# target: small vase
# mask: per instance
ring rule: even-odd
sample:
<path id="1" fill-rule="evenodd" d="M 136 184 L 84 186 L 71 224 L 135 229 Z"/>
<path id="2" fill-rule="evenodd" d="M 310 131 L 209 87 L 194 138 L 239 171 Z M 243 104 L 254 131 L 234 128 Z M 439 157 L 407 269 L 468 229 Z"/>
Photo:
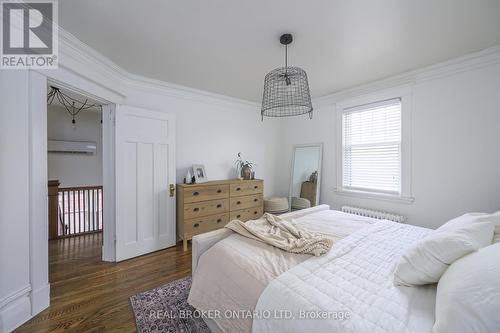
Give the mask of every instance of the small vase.
<path id="1" fill-rule="evenodd" d="M 252 172 L 251 168 L 247 166 L 243 166 L 241 169 L 241 177 L 245 180 L 250 180 L 251 178 Z"/>

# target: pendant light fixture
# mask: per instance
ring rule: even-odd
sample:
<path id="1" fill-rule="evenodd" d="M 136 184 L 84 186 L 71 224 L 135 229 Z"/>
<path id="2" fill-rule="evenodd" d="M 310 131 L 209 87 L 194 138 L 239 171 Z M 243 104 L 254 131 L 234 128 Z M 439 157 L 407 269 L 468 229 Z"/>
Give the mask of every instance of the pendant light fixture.
<path id="1" fill-rule="evenodd" d="M 98 109 L 102 111 L 102 105 L 91 103 L 86 98 L 83 102 L 72 97 L 62 92 L 59 88 L 50 85 L 50 90 L 47 96 L 47 104 L 51 105 L 55 98 L 61 104 L 72 117 L 72 128 L 76 130 L 76 117 L 80 111 L 85 110 L 92 108 Z"/>
<path id="2" fill-rule="evenodd" d="M 261 112 L 262 121 L 265 117 L 284 117 L 308 114 L 311 119 L 313 110 L 306 71 L 298 67 L 288 67 L 287 50 L 288 45 L 294 40 L 291 34 L 283 34 L 280 38 L 280 43 L 285 46 L 285 66 L 273 70 L 265 76 L 264 89 Z"/>

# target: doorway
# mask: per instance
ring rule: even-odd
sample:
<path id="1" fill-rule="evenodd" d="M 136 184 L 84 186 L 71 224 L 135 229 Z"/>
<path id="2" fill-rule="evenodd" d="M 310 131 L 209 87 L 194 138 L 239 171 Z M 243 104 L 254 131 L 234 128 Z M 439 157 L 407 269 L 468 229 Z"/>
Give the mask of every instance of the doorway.
<path id="1" fill-rule="evenodd" d="M 48 77 L 43 73 L 29 72 L 27 79 L 29 87 L 28 105 L 29 119 L 29 153 L 30 177 L 29 181 L 30 225 L 30 283 L 33 291 L 30 295 L 32 317 L 50 305 L 50 285 L 48 279 L 49 258 L 48 233 L 48 206 L 47 187 L 48 181 L 47 160 L 48 156 L 47 111 L 47 88 L 52 85 L 77 94 L 94 99 L 102 105 L 102 223 L 101 258 L 97 256 L 96 263 L 108 265 L 102 262 L 116 262 L 175 245 L 175 192 L 168 189 L 175 185 L 175 115 L 162 111 L 153 111 L 121 104 L 125 97 L 94 82 L 77 77 L 64 70 L 58 70 Z M 135 207 L 137 214 L 124 215 L 125 211 Z M 88 243 L 82 241 L 82 246 L 86 249 Z M 56 199 L 56 212 L 60 203 Z M 137 188 L 127 188 L 136 183 Z M 116 222 L 120 212 L 120 224 Z M 56 197 L 60 196 L 56 190 Z"/>
<path id="2" fill-rule="evenodd" d="M 85 265 L 85 260 L 101 260 L 102 256 L 101 251 L 103 240 L 103 195 L 103 155 L 102 102 L 85 95 L 70 90 L 49 82 L 47 89 L 47 171 L 49 204 L 48 217 L 49 259 L 49 282 L 62 266 L 66 269 L 68 262 L 78 262 Z M 88 249 L 93 249 L 90 257 Z"/>
<path id="3" fill-rule="evenodd" d="M 47 122 L 48 171 L 49 189 L 51 197 L 57 195 L 57 209 L 56 214 L 49 214 L 49 239 L 72 237 L 85 234 L 103 232 L 103 205 L 102 166 L 103 159 L 102 152 L 102 105 L 89 97 L 73 93 L 51 84 L 48 89 Z"/>

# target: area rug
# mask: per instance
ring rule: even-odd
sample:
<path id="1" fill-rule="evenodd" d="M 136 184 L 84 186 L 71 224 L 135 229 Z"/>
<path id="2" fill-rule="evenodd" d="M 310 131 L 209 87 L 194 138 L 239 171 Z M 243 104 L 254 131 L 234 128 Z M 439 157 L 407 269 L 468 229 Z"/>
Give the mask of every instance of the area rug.
<path id="1" fill-rule="evenodd" d="M 191 276 L 172 282 L 151 290 L 143 292 L 131 297 L 130 301 L 135 317 L 137 329 L 138 333 L 158 333 L 162 332 L 174 333 L 178 332 L 189 333 L 210 333 L 210 330 L 202 319 L 195 315 L 195 309 L 187 303 L 187 299 L 191 285 Z"/>

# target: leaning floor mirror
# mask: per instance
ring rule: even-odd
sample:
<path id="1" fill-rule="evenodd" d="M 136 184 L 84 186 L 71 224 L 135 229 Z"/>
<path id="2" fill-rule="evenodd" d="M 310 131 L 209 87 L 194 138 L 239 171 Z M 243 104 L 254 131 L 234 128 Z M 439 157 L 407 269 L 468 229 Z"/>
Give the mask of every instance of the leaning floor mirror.
<path id="1" fill-rule="evenodd" d="M 294 145 L 293 152 L 291 170 L 289 200 L 291 211 L 303 209 L 319 205 L 320 183 L 323 145 L 319 143 L 317 144 Z"/>

